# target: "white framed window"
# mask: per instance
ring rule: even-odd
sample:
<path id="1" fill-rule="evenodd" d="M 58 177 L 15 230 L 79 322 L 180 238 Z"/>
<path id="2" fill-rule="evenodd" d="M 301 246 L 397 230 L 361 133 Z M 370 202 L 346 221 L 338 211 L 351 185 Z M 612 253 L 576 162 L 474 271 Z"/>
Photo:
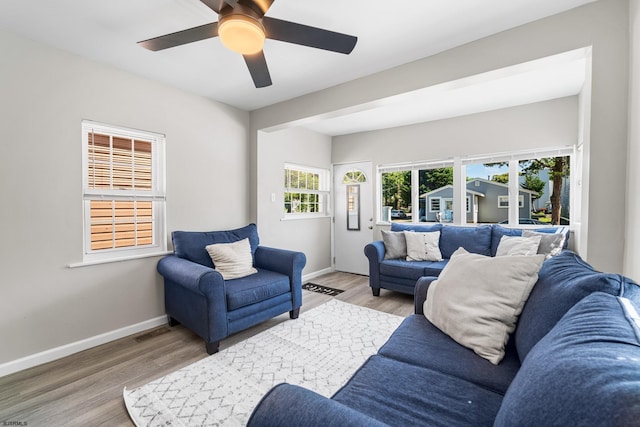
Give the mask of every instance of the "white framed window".
<path id="1" fill-rule="evenodd" d="M 383 165 L 377 165 L 376 200 L 379 224 L 389 223 L 384 214 L 384 209 L 390 206 L 403 205 L 410 206 L 418 215 L 412 214 L 412 222 L 435 221 L 433 213 L 454 211 L 453 206 L 458 205 L 469 213 L 473 212 L 473 218 L 469 219 L 467 215 L 454 216 L 456 224 L 465 224 L 469 220 L 475 223 L 494 223 L 501 220 L 495 215 L 495 207 L 509 210 L 509 218 L 520 218 L 519 209 L 530 208 L 530 218 L 544 224 L 570 225 L 571 204 L 580 205 L 579 193 L 572 191 L 577 185 L 578 175 L 573 172 L 581 168 L 579 156 L 575 156 L 576 146 L 569 145 L 562 147 L 555 147 L 469 156 L 458 156 L 446 159 Z M 436 194 L 448 187 L 453 189 L 454 199 L 446 199 L 428 194 Z M 498 196 L 494 190 L 499 187 L 508 188 L 511 196 Z M 460 180 L 454 181 L 454 175 L 465 178 L 467 182 Z M 469 190 L 478 197 L 475 202 L 468 193 Z M 467 187 L 466 201 L 462 199 Z M 554 181 L 553 176 L 560 177 Z"/>
<path id="2" fill-rule="evenodd" d="M 162 134 L 119 127 L 86 120 L 82 121 L 84 237 L 83 263 L 104 262 L 159 254 L 167 250 L 165 235 L 166 228 L 165 217 L 165 138 Z"/>
<path id="3" fill-rule="evenodd" d="M 503 196 L 498 196 L 498 208 L 508 208 L 509 206 L 509 199 L 508 195 L 501 195 Z M 518 207 L 523 209 L 524 205 L 524 196 L 519 194 L 518 199 Z"/>
<path id="4" fill-rule="evenodd" d="M 429 212 L 440 212 L 441 206 L 441 198 L 439 197 L 430 197 L 429 200 Z"/>
<path id="5" fill-rule="evenodd" d="M 330 170 L 287 163 L 284 167 L 284 217 L 296 217 L 307 216 L 311 217 L 318 216 L 325 216 L 329 214 L 328 200 L 330 189 Z"/>

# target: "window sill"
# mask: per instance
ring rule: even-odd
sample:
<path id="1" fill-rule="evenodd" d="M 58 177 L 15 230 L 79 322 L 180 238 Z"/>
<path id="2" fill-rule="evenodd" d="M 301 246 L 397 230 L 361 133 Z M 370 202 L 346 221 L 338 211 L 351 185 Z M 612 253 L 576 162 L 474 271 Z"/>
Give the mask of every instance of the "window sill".
<path id="1" fill-rule="evenodd" d="M 300 220 L 319 219 L 324 219 L 329 218 L 330 220 L 331 216 L 329 215 L 324 214 L 316 215 L 304 215 L 300 214 L 302 215 L 291 215 L 285 216 L 280 219 L 282 221 L 291 221 Z"/>
<path id="2" fill-rule="evenodd" d="M 95 265 L 126 261 L 145 258 L 155 257 L 167 255 L 174 253 L 171 251 L 164 251 L 160 252 L 156 252 L 147 254 L 131 256 L 127 256 L 118 258 L 113 258 L 100 260 L 88 261 L 84 261 L 67 265 L 68 268 L 76 268 Z"/>

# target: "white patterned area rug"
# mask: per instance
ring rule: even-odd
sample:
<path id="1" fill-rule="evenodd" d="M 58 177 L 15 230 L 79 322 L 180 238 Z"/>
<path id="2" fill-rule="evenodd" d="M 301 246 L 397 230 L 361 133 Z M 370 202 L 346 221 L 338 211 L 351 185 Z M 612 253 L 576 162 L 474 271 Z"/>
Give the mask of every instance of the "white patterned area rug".
<path id="1" fill-rule="evenodd" d="M 274 386 L 283 382 L 300 385 L 328 397 L 342 387 L 368 357 L 376 353 L 402 321 L 401 317 L 335 300 L 301 314 L 297 320 L 288 320 L 204 359 L 136 389 L 123 391 L 124 401 L 131 418 L 138 427 L 165 426 L 244 426 L 257 402 Z"/>

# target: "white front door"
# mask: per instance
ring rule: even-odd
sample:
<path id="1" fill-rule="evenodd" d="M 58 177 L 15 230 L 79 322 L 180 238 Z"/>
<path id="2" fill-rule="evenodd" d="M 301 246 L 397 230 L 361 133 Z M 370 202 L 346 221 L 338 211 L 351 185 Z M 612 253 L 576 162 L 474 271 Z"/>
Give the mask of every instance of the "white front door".
<path id="1" fill-rule="evenodd" d="M 334 193 L 334 268 L 339 271 L 368 275 L 368 261 L 364 253 L 364 247 L 373 240 L 373 209 L 372 186 L 372 167 L 371 162 L 360 162 L 347 164 L 335 165 L 333 169 Z"/>

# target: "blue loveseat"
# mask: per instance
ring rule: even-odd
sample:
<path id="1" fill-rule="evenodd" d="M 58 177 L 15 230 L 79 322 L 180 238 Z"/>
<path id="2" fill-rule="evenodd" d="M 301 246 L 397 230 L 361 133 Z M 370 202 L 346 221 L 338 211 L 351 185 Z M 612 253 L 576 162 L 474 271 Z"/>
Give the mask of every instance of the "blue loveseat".
<path id="1" fill-rule="evenodd" d="M 417 281 L 415 299 L 415 314 L 407 317 L 377 354 L 369 358 L 338 392 L 329 399 L 299 386 L 281 383 L 268 392 L 254 410 L 248 426 L 383 426 L 637 426 L 640 418 L 640 319 L 634 319 L 640 305 L 640 287 L 625 276 L 596 272 L 575 253 L 565 249 L 561 254 L 545 261 L 507 345 L 501 362 L 495 365 L 455 341 L 435 327 L 422 313 L 427 291 L 435 277 L 424 277 Z"/>
<path id="2" fill-rule="evenodd" d="M 175 253 L 161 259 L 156 267 L 164 279 L 165 307 L 170 326 L 181 323 L 204 339 L 208 354 L 218 352 L 220 340 L 228 336 L 286 312 L 293 319 L 297 318 L 302 302 L 302 270 L 307 262 L 304 253 L 260 246 L 256 224 L 250 224 L 241 228 L 225 231 L 201 232 L 175 231 L 171 234 Z M 244 277 L 226 280 L 216 269 L 205 246 L 218 243 L 234 243 L 248 238 L 256 273 Z"/>
<path id="3" fill-rule="evenodd" d="M 457 226 L 438 223 L 429 225 L 420 224 L 392 223 L 390 231 L 395 232 L 409 231 L 420 232 L 427 232 L 440 231 L 439 246 L 443 261 L 408 261 L 404 259 L 385 259 L 386 251 L 384 241 L 378 240 L 366 245 L 364 250 L 369 262 L 369 281 L 374 296 L 379 296 L 381 288 L 413 295 L 417 280 L 424 276 L 438 276 L 447 263 L 452 254 L 461 246 L 470 252 L 490 256 L 495 256 L 500 240 L 504 236 L 521 236 L 523 229 L 503 227 L 499 225 Z M 564 245 L 566 249 L 569 238 L 569 228 L 562 226 L 545 226 L 529 230 L 546 233 L 560 233 L 565 235 Z"/>

